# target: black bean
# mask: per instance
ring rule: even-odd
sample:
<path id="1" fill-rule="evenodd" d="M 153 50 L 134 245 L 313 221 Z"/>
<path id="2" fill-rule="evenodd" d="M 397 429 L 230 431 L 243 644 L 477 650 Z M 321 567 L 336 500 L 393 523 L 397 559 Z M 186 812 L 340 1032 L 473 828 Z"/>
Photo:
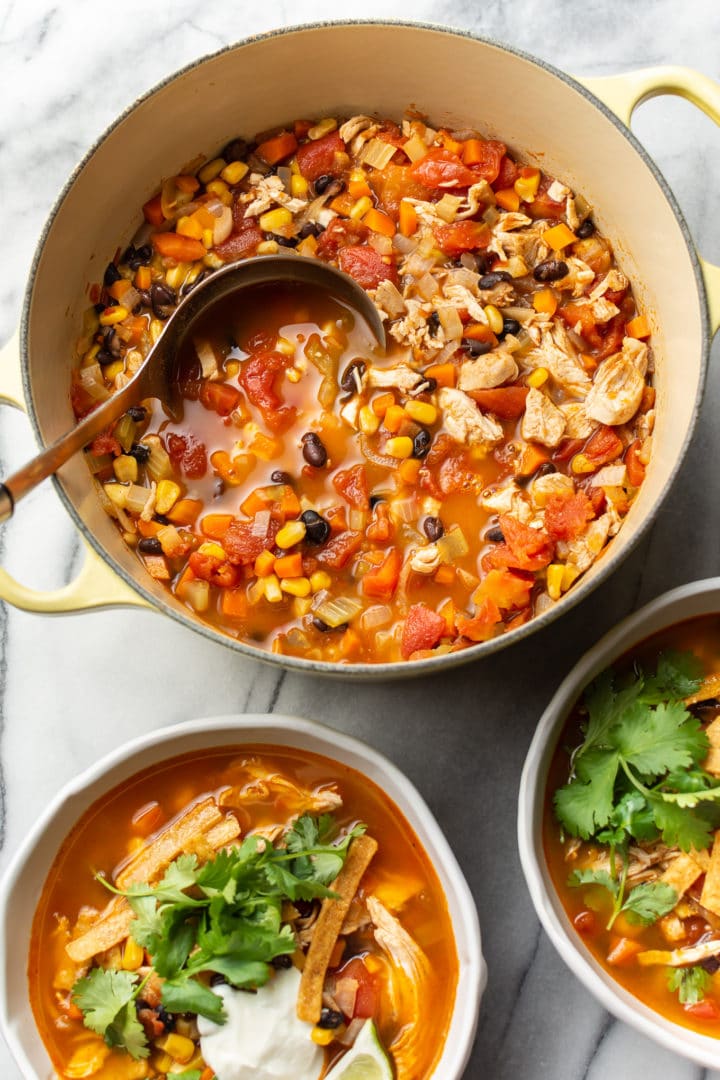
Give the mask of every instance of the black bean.
<path id="1" fill-rule="evenodd" d="M 131 244 L 124 252 L 122 256 L 120 262 L 130 264 L 130 261 L 135 258 L 136 254 L 136 248 Z"/>
<path id="2" fill-rule="evenodd" d="M 156 1014 L 158 1021 L 162 1023 L 165 1029 L 165 1032 L 172 1032 L 175 1028 L 176 1018 L 167 1012 L 163 1006 L 159 1005 L 156 1010 Z"/>
<path id="3" fill-rule="evenodd" d="M 537 265 L 533 271 L 533 276 L 536 281 L 545 283 L 555 281 L 565 277 L 569 273 L 569 269 L 566 263 L 562 260 L 550 259 Z"/>
<path id="4" fill-rule="evenodd" d="M 484 253 L 476 252 L 475 257 L 477 265 L 477 272 L 482 275 L 487 274 L 491 269 L 495 256 L 490 253 Z"/>
<path id="5" fill-rule="evenodd" d="M 218 478 L 215 482 L 213 492 L 213 498 L 218 498 L 222 496 L 225 491 L 225 483 L 222 478 Z"/>
<path id="6" fill-rule="evenodd" d="M 136 249 L 131 245 L 123 255 L 122 259 L 131 269 L 136 270 L 141 266 L 149 264 L 152 258 L 153 253 L 151 245 L 146 244 Z"/>
<path id="7" fill-rule="evenodd" d="M 163 553 L 161 542 L 155 537 L 144 537 L 138 543 L 138 550 L 144 554 L 158 555 Z"/>
<path id="8" fill-rule="evenodd" d="M 157 318 L 163 320 L 169 318 L 173 312 L 177 301 L 175 291 L 167 285 L 155 282 L 151 288 L 151 300 L 153 311 Z"/>
<path id="9" fill-rule="evenodd" d="M 581 224 L 576 231 L 576 236 L 582 239 L 588 238 L 594 234 L 596 230 L 596 226 L 591 218 L 586 218 Z"/>
<path id="10" fill-rule="evenodd" d="M 357 370 L 358 378 L 362 378 L 367 366 L 364 361 L 360 359 L 353 359 L 345 369 L 340 380 L 340 386 L 345 392 L 353 394 L 358 392 L 358 387 L 353 373 Z"/>
<path id="11" fill-rule="evenodd" d="M 375 508 L 378 504 L 387 501 L 386 496 L 382 495 L 370 495 L 369 499 L 369 503 L 371 510 Z"/>
<path id="12" fill-rule="evenodd" d="M 301 227 L 298 238 L 303 239 L 309 236 L 313 236 L 317 238 L 324 230 L 324 226 L 316 222 L 307 222 Z"/>
<path id="13" fill-rule="evenodd" d="M 335 178 L 331 175 L 325 174 L 317 178 L 314 182 L 315 191 L 317 195 L 321 195 L 325 193 L 328 188 L 335 182 Z"/>
<path id="14" fill-rule="evenodd" d="M 475 357 L 483 355 L 492 350 L 493 346 L 491 342 L 487 341 L 482 341 L 470 338 L 462 339 L 462 346 L 470 355 Z"/>
<path id="15" fill-rule="evenodd" d="M 433 377 L 423 377 L 423 381 L 420 385 L 413 393 L 432 394 L 437 388 L 437 380 Z"/>
<path id="16" fill-rule="evenodd" d="M 318 1027 L 324 1029 L 333 1030 L 338 1028 L 344 1024 L 344 1015 L 340 1012 L 326 1007 L 322 1007 L 321 1016 L 318 1022 Z"/>
<path id="17" fill-rule="evenodd" d="M 290 955 L 286 954 L 282 954 L 274 957 L 271 961 L 271 966 L 277 970 L 286 970 L 292 967 L 292 959 Z"/>
<path id="18" fill-rule="evenodd" d="M 133 310 L 133 314 L 138 314 L 143 307 L 148 308 L 152 307 L 150 291 L 146 290 L 137 290 L 139 295 L 139 299 L 137 304 Z"/>
<path id="19" fill-rule="evenodd" d="M 115 358 L 119 358 L 122 353 L 122 343 L 118 334 L 114 327 L 108 326 L 102 328 L 103 345 Z"/>
<path id="20" fill-rule="evenodd" d="M 310 465 L 319 468 L 324 467 L 327 461 L 328 455 L 325 447 L 317 434 L 313 432 L 308 432 L 302 436 L 303 456 L 306 462 Z"/>
<path id="21" fill-rule="evenodd" d="M 438 311 L 432 311 L 427 320 L 428 328 L 432 336 L 436 334 L 440 326 L 440 321 Z"/>
<path id="22" fill-rule="evenodd" d="M 241 138 L 237 137 L 229 142 L 223 149 L 221 156 L 229 163 L 243 160 L 249 148 L 247 141 Z"/>
<path id="23" fill-rule="evenodd" d="M 314 510 L 308 510 L 303 512 L 300 519 L 306 525 L 306 539 L 309 543 L 319 545 L 325 543 L 329 538 L 331 532 L 331 528 L 329 522 Z"/>
<path id="24" fill-rule="evenodd" d="M 312 914 L 315 909 L 315 903 L 311 900 L 293 900 L 293 905 L 298 912 L 301 918 L 307 918 Z"/>
<path id="25" fill-rule="evenodd" d="M 318 617 L 313 617 L 312 622 L 313 627 L 323 634 L 334 630 L 345 631 L 348 627 L 347 622 L 337 627 L 332 627 L 328 624 Z M 297 907 L 297 901 L 293 905 Z"/>
<path id="26" fill-rule="evenodd" d="M 505 271 L 493 271 L 482 276 L 478 282 L 479 289 L 491 289 L 504 282 L 508 282 L 513 280 L 511 275 Z"/>
<path id="27" fill-rule="evenodd" d="M 151 451 L 149 447 L 141 443 L 134 443 L 130 449 L 129 454 L 137 460 L 138 464 L 146 464 L 150 457 Z"/>
<path id="28" fill-rule="evenodd" d="M 444 527 L 442 522 L 437 516 L 427 516 L 423 522 L 423 530 L 430 541 L 434 542 L 441 538 L 444 534 Z"/>
<path id="29" fill-rule="evenodd" d="M 500 543 L 504 542 L 504 535 L 502 531 L 498 526 L 487 531 L 485 535 L 485 539 L 494 543 Z"/>
<path id="30" fill-rule="evenodd" d="M 270 478 L 273 483 L 289 485 L 293 485 L 293 478 L 286 472 L 282 470 L 274 470 L 271 474 Z"/>
<path id="31" fill-rule="evenodd" d="M 116 282 L 121 279 L 121 275 L 113 262 L 111 262 L 106 267 L 103 278 L 103 283 L 106 287 L 110 287 Z"/>
<path id="32" fill-rule="evenodd" d="M 503 320 L 503 328 L 501 333 L 503 337 L 508 334 L 515 335 L 519 333 L 521 326 L 518 320 L 506 317 Z"/>
<path id="33" fill-rule="evenodd" d="M 144 421 L 147 416 L 147 409 L 143 406 L 132 406 L 127 409 L 127 414 L 130 418 L 132 420 L 137 423 Z"/>
<path id="34" fill-rule="evenodd" d="M 97 353 L 95 358 L 99 364 L 104 365 L 114 363 L 117 358 L 110 352 L 106 349 L 103 348 Z"/>
<path id="35" fill-rule="evenodd" d="M 180 289 L 180 296 L 184 297 L 202 282 L 206 280 L 213 273 L 212 269 L 208 267 L 203 270 L 194 280 L 183 283 Z"/>
<path id="36" fill-rule="evenodd" d="M 105 311 L 106 306 L 104 303 L 98 302 L 93 305 L 96 313 L 101 314 Z"/>
<path id="37" fill-rule="evenodd" d="M 720 958 L 717 956 L 712 956 L 700 961 L 700 966 L 711 975 L 715 974 L 720 968 Z"/>
<path id="38" fill-rule="evenodd" d="M 421 428 L 415 435 L 413 439 L 413 457 L 418 458 L 424 458 L 429 451 L 432 443 L 432 436 L 428 430 Z"/>
<path id="39" fill-rule="evenodd" d="M 534 474 L 536 476 L 540 476 L 552 474 L 557 472 L 557 468 L 553 463 L 548 461 L 541 464 Z"/>
<path id="40" fill-rule="evenodd" d="M 163 525 L 167 525 L 171 524 L 170 519 L 166 515 L 157 513 L 153 516 L 156 523 Z"/>
<path id="41" fill-rule="evenodd" d="M 299 237 L 286 237 L 276 233 L 267 232 L 263 234 L 265 239 L 266 240 L 274 240 L 279 246 L 295 248 L 299 241 Z"/>

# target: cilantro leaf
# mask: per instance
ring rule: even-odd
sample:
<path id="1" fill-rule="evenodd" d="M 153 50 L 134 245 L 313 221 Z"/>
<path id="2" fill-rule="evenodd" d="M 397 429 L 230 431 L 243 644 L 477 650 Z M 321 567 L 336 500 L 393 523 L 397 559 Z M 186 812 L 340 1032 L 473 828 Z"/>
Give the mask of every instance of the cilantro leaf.
<path id="1" fill-rule="evenodd" d="M 662 834 L 664 842 L 669 846 L 677 846 L 687 852 L 694 848 L 701 850 L 708 848 L 712 842 L 712 829 L 709 822 L 691 809 L 687 809 L 665 800 L 661 795 L 652 795 L 650 801 L 655 821 Z"/>
<path id="2" fill-rule="evenodd" d="M 659 776 L 671 770 L 686 768 L 705 758 L 709 745 L 708 739 L 698 720 L 691 716 L 682 702 L 659 703 L 654 709 L 636 702 L 633 708 L 629 709 L 613 730 L 611 736 L 613 743 L 627 763 L 644 776 L 653 777 Z"/>
<path id="3" fill-rule="evenodd" d="M 146 1058 L 149 1054 L 145 1032 L 137 1017 L 135 1002 L 138 977 L 128 972 L 95 968 L 84 978 L 75 983 L 72 992 L 72 1000 L 81 1009 L 85 1026 L 104 1037 L 107 1046 L 124 1048 L 135 1059 Z"/>
<path id="4" fill-rule="evenodd" d="M 666 882 L 660 881 L 644 882 L 632 889 L 622 906 L 621 910 L 627 913 L 630 921 L 648 926 L 673 910 L 678 900 L 678 896 L 676 890 Z"/>
<path id="5" fill-rule="evenodd" d="M 572 781 L 556 791 L 554 798 L 556 814 L 561 824 L 573 835 L 587 839 L 609 822 L 613 809 L 615 782 L 619 765 L 619 756 L 616 750 L 591 749 L 577 763 L 577 775 Z"/>
<path id="6" fill-rule="evenodd" d="M 696 692 L 701 684 L 704 672 L 702 661 L 692 653 L 683 653 L 673 650 L 667 650 L 659 655 L 655 676 L 645 680 L 642 695 L 644 701 L 657 703 L 672 699 L 683 699 Z"/>
<path id="7" fill-rule="evenodd" d="M 709 973 L 699 966 L 671 969 L 668 975 L 668 987 L 670 991 L 678 991 L 680 1004 L 696 1004 L 704 999 L 705 992 L 711 980 Z"/>
<path id="8" fill-rule="evenodd" d="M 204 1016 L 218 1024 L 223 1025 L 227 1019 L 222 998 L 211 990 L 195 979 L 180 975 L 176 978 L 164 981 L 162 991 L 162 999 L 164 1007 L 171 1012 L 190 1012 Z"/>
<path id="9" fill-rule="evenodd" d="M 588 884 L 598 884 L 605 888 L 615 897 L 618 891 L 619 885 L 618 881 L 613 879 L 607 870 L 594 870 L 590 868 L 585 868 L 573 871 L 568 878 L 568 885 L 571 887 L 578 887 Z"/>

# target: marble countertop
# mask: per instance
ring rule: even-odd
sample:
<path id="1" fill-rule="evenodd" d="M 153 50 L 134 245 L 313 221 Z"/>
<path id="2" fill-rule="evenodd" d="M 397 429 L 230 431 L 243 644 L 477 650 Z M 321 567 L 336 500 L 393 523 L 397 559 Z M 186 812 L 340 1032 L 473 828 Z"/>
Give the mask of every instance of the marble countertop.
<path id="1" fill-rule="evenodd" d="M 352 686 L 287 674 L 226 652 L 168 620 L 133 611 L 45 619 L 0 607 L 1 870 L 48 799 L 74 774 L 136 733 L 200 715 L 274 711 L 313 717 L 368 740 L 401 766 L 424 793 L 464 867 L 479 908 L 489 977 L 474 1054 L 466 1076 L 490 1080 L 642 1080 L 649 1074 L 669 1080 L 720 1080 L 720 1071 L 709 1073 L 661 1049 L 608 1015 L 565 968 L 539 927 L 521 876 L 515 841 L 516 795 L 522 763 L 537 718 L 568 667 L 618 619 L 670 586 L 719 573 L 720 503 L 711 488 L 720 451 L 718 347 L 716 343 L 701 421 L 685 466 L 651 534 L 609 583 L 553 627 L 506 652 L 448 675 L 405 684 Z M 27 271 L 43 220 L 72 167 L 113 117 L 141 92 L 191 59 L 255 32 L 312 19 L 351 17 L 357 10 L 325 0 L 270 1 L 256 8 L 217 0 L 99 5 L 96 0 L 6 0 L 0 7 L 0 192 L 3 240 L 0 264 L 0 343 L 8 339 L 17 323 Z M 570 0 L 507 0 L 479 5 L 457 0 L 417 0 L 411 7 L 396 0 L 364 0 L 363 17 L 407 17 L 456 25 L 525 49 L 572 73 L 605 74 L 650 64 L 687 63 L 719 79 L 720 10 L 715 0 L 633 0 L 590 0 L 581 7 Z M 666 98 L 643 105 L 636 117 L 635 130 L 672 184 L 703 254 L 720 263 L 720 133 L 687 103 Z M 78 537 L 49 484 L 24 502 L 16 521 L 0 533 L 0 563 L 34 587 L 55 587 L 72 579 L 81 558 Z M 0 476 L 31 455 L 34 448 L 25 418 L 3 409 L 0 420 Z M 0 1042 L 0 1077 L 18 1080 L 19 1072 Z M 130 663 L 148 676 L 140 687 L 125 675 Z"/>

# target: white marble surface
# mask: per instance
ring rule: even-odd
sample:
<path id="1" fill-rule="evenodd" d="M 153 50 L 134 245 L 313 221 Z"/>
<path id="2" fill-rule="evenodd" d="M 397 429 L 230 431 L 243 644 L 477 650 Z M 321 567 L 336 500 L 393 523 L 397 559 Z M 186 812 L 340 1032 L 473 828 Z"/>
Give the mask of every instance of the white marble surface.
<path id="1" fill-rule="evenodd" d="M 559 624 L 509 652 L 451 675 L 405 685 L 353 686 L 287 675 L 235 656 L 168 621 L 135 611 L 49 619 L 0 609 L 1 870 L 46 801 L 76 772 L 135 733 L 202 714 L 274 710 L 312 716 L 367 738 L 402 766 L 425 793 L 464 866 L 479 907 L 491 975 L 468 1077 L 497 1080 L 643 1080 L 649 1074 L 671 1080 L 719 1079 L 655 1046 L 608 1016 L 568 973 L 539 929 L 521 875 L 515 847 L 515 798 L 522 761 L 536 719 L 569 664 L 619 617 L 671 585 L 719 573 L 720 508 L 713 465 L 720 457 L 718 350 L 715 346 L 702 420 L 685 468 L 651 535 L 612 581 Z M 33 247 L 49 207 L 73 165 L 115 115 L 141 91 L 189 60 L 254 32 L 298 22 L 358 15 L 357 7 L 320 0 L 242 4 L 219 0 L 129 0 L 105 5 L 95 0 L 4 0 L 0 7 L 0 189 L 2 248 L 0 260 L 0 343 L 15 329 Z M 487 0 L 486 4 L 444 0 L 364 0 L 362 16 L 413 18 L 456 25 L 526 49 L 573 73 L 608 73 L 656 63 L 685 63 L 720 78 L 720 11 L 715 0 L 585 0 Z M 703 253 L 720 263 L 720 132 L 686 103 L 664 98 L 647 104 L 637 114 L 635 129 L 673 186 Z M 55 586 L 72 578 L 80 556 L 77 535 L 48 484 L 24 503 L 16 521 L 0 533 L 1 562 L 29 585 Z M 3 409 L 0 415 L 0 476 L 33 450 L 26 420 Z M 18 1080 L 19 1073 L 0 1043 L 0 1078 Z"/>

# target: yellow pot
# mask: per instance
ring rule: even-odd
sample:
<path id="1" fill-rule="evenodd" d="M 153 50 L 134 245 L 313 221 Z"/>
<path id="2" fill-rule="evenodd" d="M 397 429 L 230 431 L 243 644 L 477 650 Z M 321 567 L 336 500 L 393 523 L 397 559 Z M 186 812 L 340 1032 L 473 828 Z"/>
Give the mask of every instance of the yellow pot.
<path id="1" fill-rule="evenodd" d="M 586 196 L 651 318 L 656 361 L 657 413 L 653 458 L 638 498 L 608 551 L 561 601 L 520 629 L 460 652 L 407 664 L 345 666 L 266 654 L 228 637 L 199 620 L 147 574 L 100 505 L 81 456 L 68 463 L 55 480 L 58 492 L 89 546 L 85 566 L 74 583 L 58 592 L 38 594 L 21 586 L 0 569 L 0 597 L 28 611 L 65 612 L 111 605 L 149 606 L 240 652 L 293 669 L 340 675 L 384 678 L 413 675 L 475 659 L 517 641 L 562 615 L 606 578 L 632 549 L 655 516 L 684 458 L 700 405 L 711 337 L 720 323 L 720 269 L 699 259 L 677 204 L 662 177 L 627 127 L 636 104 L 661 92 L 685 96 L 720 123 L 720 87 L 705 76 L 680 67 L 660 67 L 607 78 L 576 80 L 529 56 L 454 30 L 413 24 L 367 22 L 303 26 L 254 38 L 191 64 L 140 99 L 109 128 L 68 181 L 43 232 L 30 275 L 19 338 L 4 348 L 0 361 L 0 398 L 27 409 L 39 443 L 48 444 L 74 423 L 69 397 L 71 358 L 89 281 L 97 280 L 120 240 L 130 240 L 139 222 L 137 210 L 155 191 L 159 177 L 173 175 L 198 152 L 210 152 L 235 136 L 270 128 L 295 117 L 364 112 L 400 117 L 410 105 L 451 129 L 478 125 Z"/>

